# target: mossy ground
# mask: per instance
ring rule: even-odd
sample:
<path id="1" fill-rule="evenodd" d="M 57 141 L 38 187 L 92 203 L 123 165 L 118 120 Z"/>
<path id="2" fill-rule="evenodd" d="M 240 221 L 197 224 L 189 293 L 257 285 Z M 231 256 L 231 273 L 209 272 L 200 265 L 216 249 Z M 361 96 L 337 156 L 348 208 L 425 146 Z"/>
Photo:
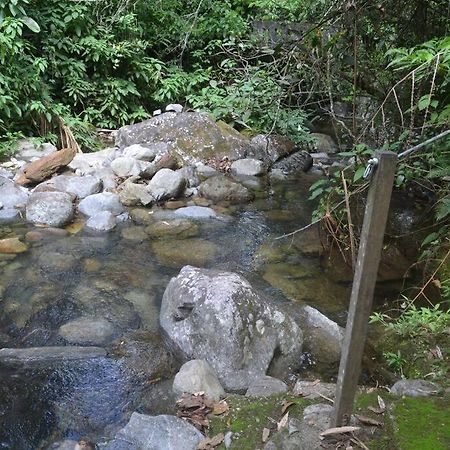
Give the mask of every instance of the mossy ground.
<path id="1" fill-rule="evenodd" d="M 364 442 L 370 450 L 444 450 L 450 448 L 450 394 L 443 397 L 415 398 L 401 398 L 393 396 L 383 391 L 375 391 L 358 395 L 354 413 L 383 422 L 383 427 L 373 434 L 374 427 L 368 428 L 367 438 Z M 263 448 L 262 435 L 264 428 L 269 428 L 272 436 L 276 431 L 276 424 L 283 415 L 283 403 L 294 402 L 289 408 L 289 416 L 301 419 L 304 408 L 313 403 L 320 403 L 320 399 L 314 401 L 288 395 L 280 395 L 262 399 L 255 399 L 237 396 L 226 399 L 231 409 L 227 415 L 214 418 L 208 431 L 208 436 L 213 436 L 230 431 L 234 433 L 231 449 L 254 450 Z M 386 403 L 387 411 L 383 414 L 376 414 L 368 409 L 369 406 L 378 407 L 377 397 L 379 394 Z M 225 449 L 224 443 L 216 449 Z"/>

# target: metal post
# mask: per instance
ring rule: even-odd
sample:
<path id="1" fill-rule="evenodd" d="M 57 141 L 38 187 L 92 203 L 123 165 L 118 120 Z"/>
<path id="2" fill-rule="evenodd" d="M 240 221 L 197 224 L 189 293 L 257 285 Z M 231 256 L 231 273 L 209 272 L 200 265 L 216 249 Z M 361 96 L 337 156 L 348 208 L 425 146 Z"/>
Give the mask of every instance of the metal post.
<path id="1" fill-rule="evenodd" d="M 335 406 L 332 421 L 332 426 L 340 426 L 345 425 L 351 415 L 361 368 L 361 363 L 367 334 L 368 322 L 372 307 L 373 297 L 381 253 L 396 167 L 397 154 L 386 151 L 381 151 L 376 154 L 377 164 L 372 177 L 366 204 L 364 219 L 354 277 L 349 310 L 337 384 Z"/>

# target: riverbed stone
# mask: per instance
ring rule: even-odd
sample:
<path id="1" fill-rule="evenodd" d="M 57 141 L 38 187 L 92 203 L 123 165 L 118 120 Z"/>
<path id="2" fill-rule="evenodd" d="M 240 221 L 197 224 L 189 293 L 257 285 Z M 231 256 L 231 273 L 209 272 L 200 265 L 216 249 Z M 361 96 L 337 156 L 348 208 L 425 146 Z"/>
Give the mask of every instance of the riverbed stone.
<path id="1" fill-rule="evenodd" d="M 311 137 L 315 139 L 312 145 L 315 151 L 324 153 L 329 154 L 333 154 L 338 153 L 339 149 L 336 143 L 333 138 L 329 135 L 322 133 L 311 133 Z"/>
<path id="2" fill-rule="evenodd" d="M 148 184 L 148 191 L 153 198 L 157 201 L 166 200 L 173 197 L 177 197 L 183 189 L 185 184 L 185 180 L 180 172 L 165 168 L 158 171 L 153 177 Z"/>
<path id="3" fill-rule="evenodd" d="M 116 225 L 117 221 L 115 216 L 109 211 L 102 211 L 89 217 L 89 218 L 86 222 L 85 226 L 90 229 L 96 231 L 103 231 L 103 232 L 112 230 Z"/>
<path id="4" fill-rule="evenodd" d="M 19 238 L 15 237 L 17 238 L 12 238 L 0 239 L 0 253 L 7 254 L 15 254 L 22 253 L 26 251 L 27 251 L 28 247 L 25 243 L 21 242 Z"/>
<path id="5" fill-rule="evenodd" d="M 17 209 L 13 208 L 9 208 L 7 209 L 0 209 L 0 223 L 8 223 L 16 221 L 20 216 L 20 211 Z"/>
<path id="6" fill-rule="evenodd" d="M 251 141 L 252 145 L 252 149 L 248 152 L 247 157 L 252 157 L 263 161 L 270 164 L 273 163 L 295 151 L 295 147 L 294 143 L 284 136 L 276 135 L 272 135 L 268 136 L 260 134 L 261 135 L 254 136 Z"/>
<path id="7" fill-rule="evenodd" d="M 137 224 L 142 225 L 146 225 L 151 224 L 155 220 L 153 217 L 154 211 L 150 209 L 144 208 L 135 208 L 130 211 L 130 213 L 131 219 Z"/>
<path id="8" fill-rule="evenodd" d="M 199 194 L 202 196 L 215 202 L 227 201 L 231 203 L 244 203 L 253 199 L 253 194 L 245 187 L 242 184 L 238 183 L 223 175 L 220 175 L 209 178 L 199 185 Z"/>
<path id="9" fill-rule="evenodd" d="M 232 391 L 245 391 L 256 376 L 264 376 L 270 365 L 270 375 L 281 377 L 286 376 L 290 368 L 294 369 L 299 363 L 302 349 L 303 335 L 301 330 L 292 318 L 283 312 L 279 306 L 265 299 L 241 276 L 235 273 L 203 269 L 187 266 L 182 269 L 177 277 L 171 279 L 165 291 L 161 305 L 160 322 L 162 327 L 170 340 L 186 359 L 204 359 L 212 366 L 225 389 Z M 227 345 L 224 345 L 223 336 L 227 336 Z"/>
<path id="10" fill-rule="evenodd" d="M 78 198 L 81 199 L 93 194 L 97 193 L 101 190 L 102 186 L 101 180 L 96 177 L 91 175 L 83 176 L 78 176 L 60 175 L 50 179 L 56 189 L 60 191 L 66 192 L 74 195 Z"/>
<path id="11" fill-rule="evenodd" d="M 207 219 L 218 218 L 218 214 L 216 213 L 214 209 L 204 206 L 199 206 L 196 205 L 192 206 L 188 206 L 179 208 L 175 211 L 175 215 L 192 219 Z"/>
<path id="12" fill-rule="evenodd" d="M 159 326 L 159 308 L 155 299 L 155 295 L 150 292 L 137 289 L 130 290 L 124 294 L 124 298 L 130 302 L 140 317 L 143 329 L 156 330 Z"/>
<path id="13" fill-rule="evenodd" d="M 266 397 L 287 392 L 288 386 L 282 381 L 273 377 L 267 376 L 263 376 L 255 378 L 250 384 L 245 395 L 248 397 Z"/>
<path id="14" fill-rule="evenodd" d="M 278 161 L 272 165 L 271 170 L 273 172 L 279 171 L 284 175 L 288 175 L 300 172 L 306 172 L 312 167 L 313 161 L 311 156 L 308 152 L 304 151 L 298 151 Z"/>
<path id="15" fill-rule="evenodd" d="M 61 326 L 58 331 L 58 334 L 71 344 L 101 346 L 111 341 L 115 333 L 115 330 L 112 324 L 106 320 L 101 318 L 95 318 L 83 317 L 69 322 Z"/>
<path id="16" fill-rule="evenodd" d="M 49 273 L 54 272 L 59 272 L 66 271 L 72 268 L 77 262 L 77 258 L 73 255 L 69 253 L 63 253 L 59 251 L 54 251 L 45 249 L 39 256 L 38 261 L 38 266 L 43 270 Z"/>
<path id="17" fill-rule="evenodd" d="M 105 450 L 197 450 L 199 443 L 205 438 L 196 428 L 185 421 L 177 417 L 168 415 L 150 416 L 134 412 L 126 426 L 117 433 L 114 440 L 105 446 Z"/>
<path id="18" fill-rule="evenodd" d="M 404 379 L 396 382 L 390 389 L 391 394 L 400 396 L 413 397 L 421 397 L 434 395 L 438 394 L 442 392 L 442 388 L 437 384 L 430 381 L 418 379 Z"/>
<path id="19" fill-rule="evenodd" d="M 62 227 L 71 221 L 74 213 L 74 209 L 71 195 L 64 192 L 34 192 L 29 198 L 26 207 L 26 217 L 28 221 L 35 223 L 49 225 L 55 227 Z"/>
<path id="20" fill-rule="evenodd" d="M 170 238 L 175 237 L 178 239 L 185 239 L 189 237 L 197 236 L 199 233 L 199 229 L 197 224 L 185 219 L 180 218 L 180 219 L 158 221 L 152 224 L 145 228 L 146 233 L 150 236 L 156 238 Z"/>
<path id="21" fill-rule="evenodd" d="M 77 153 L 73 159 L 67 166 L 81 175 L 91 174 L 100 169 L 110 166 L 111 162 L 115 159 L 117 151 L 116 147 L 111 147 L 96 152 L 88 153 Z"/>
<path id="22" fill-rule="evenodd" d="M 134 144 L 123 149 L 122 153 L 124 157 L 128 157 L 136 159 L 150 162 L 154 160 L 159 150 L 153 146 L 146 146 L 138 144 Z"/>
<path id="23" fill-rule="evenodd" d="M 238 176 L 258 176 L 262 175 L 266 172 L 266 168 L 264 164 L 261 160 L 250 158 L 245 158 L 233 162 L 231 165 L 231 173 Z"/>
<path id="24" fill-rule="evenodd" d="M 30 368 L 46 366 L 66 361 L 93 359 L 106 356 L 105 349 L 97 347 L 90 347 L 68 346 L 54 347 L 50 346 L 48 347 L 12 348 L 4 348 L 0 349 L 0 362 L 9 367 L 23 367 Z"/>
<path id="25" fill-rule="evenodd" d="M 17 208 L 26 204 L 28 199 L 28 191 L 27 189 L 17 185 L 11 180 L 5 177 L 0 176 L 0 202 L 3 206 L 2 210 L 3 209 L 12 209 Z"/>
<path id="26" fill-rule="evenodd" d="M 111 162 L 111 167 L 114 172 L 118 177 L 122 178 L 134 176 L 138 176 L 141 172 L 143 168 L 140 162 L 134 158 L 127 156 L 122 156 L 115 159 Z"/>
<path id="27" fill-rule="evenodd" d="M 185 393 L 194 394 L 200 392 L 204 392 L 205 396 L 215 400 L 219 400 L 221 396 L 225 395 L 225 391 L 219 381 L 216 374 L 210 365 L 205 360 L 192 360 L 184 363 L 174 378 L 173 387 L 174 392 L 179 395 Z"/>
<path id="28" fill-rule="evenodd" d="M 295 385 L 293 390 L 293 394 L 299 396 L 303 397 L 306 399 L 313 399 L 327 397 L 325 398 L 333 399 L 335 398 L 336 388 L 336 384 L 332 383 L 327 383 L 319 380 L 313 381 L 302 380 L 298 380 Z"/>
<path id="29" fill-rule="evenodd" d="M 142 242 L 148 239 L 148 235 L 146 231 L 146 228 L 141 226 L 129 226 L 131 227 L 124 228 L 121 230 L 121 234 L 122 238 L 126 239 L 126 240 L 138 242 Z"/>
<path id="30" fill-rule="evenodd" d="M 192 239 L 170 240 L 159 240 L 152 243 L 152 249 L 156 257 L 161 264 L 168 267 L 179 268 L 187 264 L 192 264 L 198 266 L 204 266 L 213 261 L 219 252 L 218 248 L 214 243 L 198 238 L 190 238 Z"/>
<path id="31" fill-rule="evenodd" d="M 123 205 L 128 206 L 144 205 L 145 206 L 151 204 L 154 200 L 153 196 L 148 191 L 147 185 L 135 183 L 131 181 L 127 180 L 121 185 L 121 189 L 119 193 L 120 200 Z"/>
<path id="32" fill-rule="evenodd" d="M 84 214 L 88 216 L 92 216 L 101 212 L 108 211 L 114 215 L 118 215 L 122 213 L 124 209 L 121 203 L 118 195 L 108 192 L 101 192 L 103 193 L 94 194 L 87 197 L 82 200 L 79 204 L 79 211 Z"/>

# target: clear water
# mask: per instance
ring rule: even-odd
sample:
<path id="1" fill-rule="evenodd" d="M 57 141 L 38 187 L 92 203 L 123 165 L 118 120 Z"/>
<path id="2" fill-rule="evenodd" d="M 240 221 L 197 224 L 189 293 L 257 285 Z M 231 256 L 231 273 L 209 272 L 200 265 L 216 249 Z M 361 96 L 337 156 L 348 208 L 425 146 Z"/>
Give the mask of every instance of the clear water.
<path id="1" fill-rule="evenodd" d="M 65 344 L 57 332 L 62 324 L 82 316 L 104 317 L 116 325 L 117 337 L 129 330 L 144 328 L 158 333 L 158 312 L 163 292 L 169 280 L 184 265 L 190 263 L 239 272 L 249 279 L 252 284 L 277 301 L 289 300 L 311 304 L 338 322 L 344 323 L 349 293 L 349 282 L 336 282 L 332 270 L 324 271 L 318 256 L 301 254 L 290 239 L 274 240 L 278 236 L 309 223 L 313 206 L 308 200 L 308 188 L 314 180 L 314 175 L 302 175 L 296 178 L 262 186 L 257 192 L 257 199 L 248 205 L 223 209 L 230 220 L 199 222 L 200 231 L 193 246 L 185 246 L 186 241 L 166 240 L 170 248 L 157 248 L 154 243 L 163 241 L 152 238 L 132 240 L 123 238 L 123 233 L 142 233 L 143 227 L 126 222 L 110 233 L 94 234 L 83 230 L 65 237 L 53 236 L 30 244 L 30 249 L 12 260 L 3 257 L 0 261 L 0 292 L 3 292 L 0 309 L 0 344 L 4 347 L 31 347 Z M 115 430 L 130 411 L 137 410 L 154 413 L 165 409 L 162 384 L 147 385 L 133 375 L 119 358 L 100 358 L 91 361 L 63 363 L 48 369 L 0 369 L 0 448 L 28 450 L 48 447 L 44 443 L 63 438 L 78 438 L 84 435 L 99 439 Z M 37 229 L 23 223 L 12 226 L 0 226 L 0 237 L 24 236 L 26 232 Z M 204 242 L 210 243 L 206 250 L 196 251 Z"/>

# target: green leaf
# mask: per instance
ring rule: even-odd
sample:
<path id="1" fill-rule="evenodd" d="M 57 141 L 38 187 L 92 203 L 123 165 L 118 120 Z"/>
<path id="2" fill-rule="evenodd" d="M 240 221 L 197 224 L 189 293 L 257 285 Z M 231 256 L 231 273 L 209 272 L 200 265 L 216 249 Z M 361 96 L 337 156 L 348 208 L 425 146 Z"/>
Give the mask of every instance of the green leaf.
<path id="1" fill-rule="evenodd" d="M 26 16 L 21 18 L 22 22 L 33 32 L 38 33 L 40 32 L 40 27 L 37 22 L 33 19 L 29 17 Z"/>
<path id="2" fill-rule="evenodd" d="M 421 97 L 418 102 L 418 109 L 421 111 L 425 109 L 429 106 L 431 102 L 431 98 L 430 94 L 428 94 Z"/>
<path id="3" fill-rule="evenodd" d="M 365 167 L 363 166 L 361 166 L 355 171 L 353 179 L 353 182 L 355 182 L 361 179 L 365 171 Z"/>
<path id="4" fill-rule="evenodd" d="M 450 215 L 450 198 L 445 198 L 439 201 L 436 213 L 436 220 L 439 221 L 445 218 Z"/>
<path id="5" fill-rule="evenodd" d="M 421 247 L 423 247 L 429 244 L 438 238 L 439 236 L 437 232 L 433 232 L 426 236 L 421 245 Z"/>

